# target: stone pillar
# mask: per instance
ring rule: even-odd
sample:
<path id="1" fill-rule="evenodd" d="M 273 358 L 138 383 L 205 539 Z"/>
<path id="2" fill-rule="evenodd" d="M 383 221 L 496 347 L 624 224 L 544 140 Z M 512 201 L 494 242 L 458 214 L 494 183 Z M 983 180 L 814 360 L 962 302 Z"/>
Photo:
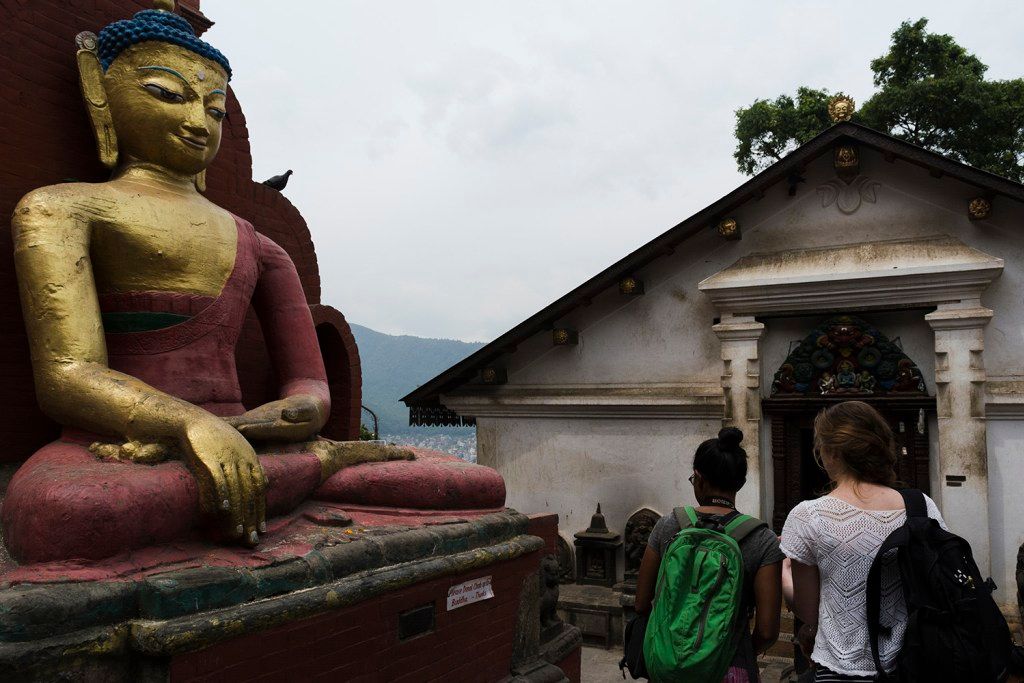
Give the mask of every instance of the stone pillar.
<path id="1" fill-rule="evenodd" d="M 721 355 L 723 362 L 721 382 L 725 397 L 725 412 L 723 426 L 737 427 L 744 432 L 743 446 L 748 456 L 747 483 L 739 493 L 737 503 L 738 508 L 752 515 L 767 519 L 762 509 L 760 439 L 761 401 L 760 387 L 759 341 L 766 327 L 751 316 L 736 316 L 728 315 L 712 328 L 721 341 Z"/>
<path id="2" fill-rule="evenodd" d="M 936 498 L 949 528 L 969 541 L 976 561 L 983 576 L 988 576 L 990 569 L 990 548 L 988 482 L 987 433 L 985 413 L 986 375 L 983 356 L 985 327 L 993 315 L 991 310 L 980 305 L 980 299 L 940 305 L 936 311 L 925 316 L 935 335 L 935 378 L 937 389 L 938 452 L 938 486 Z"/>

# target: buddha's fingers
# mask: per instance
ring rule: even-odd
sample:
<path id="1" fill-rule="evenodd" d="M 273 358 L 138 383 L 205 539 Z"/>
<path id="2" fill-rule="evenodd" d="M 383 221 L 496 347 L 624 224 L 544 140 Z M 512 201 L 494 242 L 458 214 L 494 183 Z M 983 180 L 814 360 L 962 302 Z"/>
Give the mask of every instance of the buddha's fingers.
<path id="1" fill-rule="evenodd" d="M 285 422 L 292 423 L 304 423 L 313 421 L 319 417 L 319 413 L 316 405 L 310 404 L 306 404 L 287 408 L 281 411 L 281 417 Z"/>
<path id="2" fill-rule="evenodd" d="M 148 443 L 130 442 L 135 446 L 130 454 L 130 458 L 133 462 L 145 464 L 154 464 L 162 461 L 168 458 L 170 454 L 170 450 L 166 445 L 159 443 Z M 125 449 L 129 445 L 125 443 Z"/>
<path id="3" fill-rule="evenodd" d="M 250 463 L 243 462 L 238 464 L 236 468 L 241 494 L 241 500 L 244 528 L 243 543 L 251 547 L 257 545 L 259 541 L 258 534 L 258 524 L 256 494 L 256 483 L 253 478 Z"/>
<path id="4" fill-rule="evenodd" d="M 229 503 L 227 531 L 229 538 L 240 538 L 243 534 L 244 530 L 242 500 L 242 494 L 237 467 L 232 463 L 221 464 L 226 484 Z"/>
<path id="5" fill-rule="evenodd" d="M 228 487 L 223 472 L 220 467 L 213 467 L 208 469 L 202 468 L 199 476 L 204 479 L 208 479 L 210 491 L 214 500 L 210 500 L 211 496 L 206 494 L 203 498 L 202 503 L 207 512 L 214 514 L 224 514 L 230 510 L 230 501 Z"/>
<path id="6" fill-rule="evenodd" d="M 253 487 L 256 511 L 256 519 L 259 533 L 266 533 L 266 494 L 267 480 L 261 466 L 257 464 L 250 467 L 249 474 L 253 482 Z"/>
<path id="7" fill-rule="evenodd" d="M 318 427 L 316 423 L 310 421 L 300 422 L 291 422 L 281 419 L 271 421 L 249 422 L 242 424 L 235 425 L 237 430 L 247 439 L 254 441 L 280 441 L 295 442 L 308 438 L 315 432 Z"/>

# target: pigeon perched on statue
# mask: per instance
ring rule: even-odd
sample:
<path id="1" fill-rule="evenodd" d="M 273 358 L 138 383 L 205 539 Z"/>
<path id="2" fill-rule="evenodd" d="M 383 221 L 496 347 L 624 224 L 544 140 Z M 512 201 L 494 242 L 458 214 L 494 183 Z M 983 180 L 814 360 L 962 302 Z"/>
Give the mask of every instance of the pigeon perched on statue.
<path id="1" fill-rule="evenodd" d="M 289 178 L 293 171 L 289 169 L 285 174 L 274 176 L 262 182 L 262 184 L 266 185 L 276 190 L 281 191 L 286 188 Z"/>

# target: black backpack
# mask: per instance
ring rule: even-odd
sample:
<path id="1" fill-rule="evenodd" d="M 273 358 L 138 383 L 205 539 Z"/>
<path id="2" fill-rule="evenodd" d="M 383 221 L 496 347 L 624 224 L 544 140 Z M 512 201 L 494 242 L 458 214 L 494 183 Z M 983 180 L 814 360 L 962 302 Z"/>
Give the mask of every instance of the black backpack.
<path id="1" fill-rule="evenodd" d="M 649 678 L 643 651 L 643 645 L 650 613 L 640 615 L 636 615 L 626 624 L 624 636 L 624 655 L 618 664 L 624 680 L 627 669 L 634 680 Z"/>
<path id="2" fill-rule="evenodd" d="M 867 619 L 871 649 L 879 681 L 919 682 L 964 681 L 990 682 L 1003 681 L 1022 661 L 1020 649 L 1015 647 L 1007 624 L 991 595 L 996 588 L 991 579 L 982 579 L 967 541 L 941 528 L 937 521 L 928 517 L 924 494 L 916 490 L 902 491 L 907 513 L 906 523 L 887 537 L 878 551 L 868 575 L 866 587 Z M 897 656 L 893 673 L 887 675 L 881 664 L 878 645 L 879 633 L 886 629 L 879 624 L 883 555 L 895 548 L 908 618 L 908 623 L 903 645 Z"/>

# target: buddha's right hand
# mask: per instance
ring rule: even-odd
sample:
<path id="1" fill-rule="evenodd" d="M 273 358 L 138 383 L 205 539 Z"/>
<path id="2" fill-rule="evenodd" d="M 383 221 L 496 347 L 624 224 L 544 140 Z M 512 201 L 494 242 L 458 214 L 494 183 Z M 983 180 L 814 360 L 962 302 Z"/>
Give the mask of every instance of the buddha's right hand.
<path id="1" fill-rule="evenodd" d="M 259 533 L 266 531 L 265 504 L 266 476 L 252 447 L 240 433 L 219 418 L 211 415 L 192 420 L 185 426 L 181 441 L 200 487 L 201 504 L 204 512 L 218 515 L 223 521 L 228 536 L 254 547 L 259 541 Z"/>

